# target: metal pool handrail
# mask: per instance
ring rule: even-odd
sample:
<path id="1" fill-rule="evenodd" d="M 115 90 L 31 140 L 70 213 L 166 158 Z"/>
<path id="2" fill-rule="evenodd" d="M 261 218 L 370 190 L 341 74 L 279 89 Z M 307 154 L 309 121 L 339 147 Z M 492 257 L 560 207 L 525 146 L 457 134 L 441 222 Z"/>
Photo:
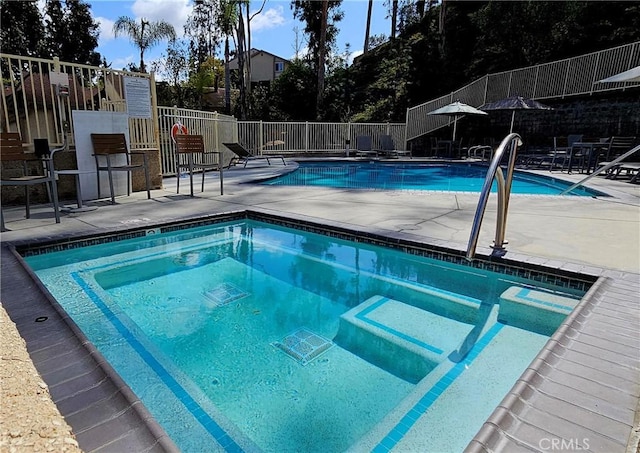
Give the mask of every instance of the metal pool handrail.
<path id="1" fill-rule="evenodd" d="M 559 194 L 564 195 L 570 192 L 578 187 L 583 185 L 587 181 L 595 176 L 616 166 L 622 161 L 636 152 L 640 151 L 640 145 L 638 145 L 606 165 L 600 168 L 578 182 L 574 184 Z"/>
<path id="2" fill-rule="evenodd" d="M 512 133 L 505 137 L 497 149 L 489 168 L 482 188 L 478 205 L 476 211 L 467 248 L 466 257 L 468 260 L 472 260 L 475 254 L 479 233 L 491 188 L 493 181 L 497 176 L 498 186 L 498 208 L 495 239 L 492 247 L 495 252 L 491 255 L 500 256 L 504 255 L 506 220 L 513 175 L 515 165 L 517 148 L 523 144 L 520 134 Z M 507 169 L 507 176 L 505 180 L 500 163 L 507 149 L 509 149 L 509 161 Z"/>

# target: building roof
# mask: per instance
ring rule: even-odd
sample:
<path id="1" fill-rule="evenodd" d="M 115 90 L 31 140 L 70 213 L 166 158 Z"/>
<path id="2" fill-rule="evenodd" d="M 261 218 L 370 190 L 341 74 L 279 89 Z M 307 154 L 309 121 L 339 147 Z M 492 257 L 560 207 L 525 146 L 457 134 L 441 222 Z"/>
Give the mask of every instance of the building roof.
<path id="1" fill-rule="evenodd" d="M 276 55 L 264 50 L 253 48 L 250 51 L 250 56 L 252 57 L 258 54 L 262 53 L 273 56 L 275 59 L 284 61 L 285 62 L 289 62 L 289 60 L 285 58 Z M 237 63 L 237 56 L 231 59 L 230 58 L 230 63 Z"/>

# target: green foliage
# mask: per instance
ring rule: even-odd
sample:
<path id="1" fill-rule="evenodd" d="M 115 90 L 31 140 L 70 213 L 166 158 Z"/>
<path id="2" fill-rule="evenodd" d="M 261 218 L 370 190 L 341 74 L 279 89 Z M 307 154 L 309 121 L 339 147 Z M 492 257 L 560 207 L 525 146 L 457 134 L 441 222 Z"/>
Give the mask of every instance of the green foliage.
<path id="1" fill-rule="evenodd" d="M 62 33 L 54 38 L 52 34 L 48 32 L 48 40 L 50 49 L 54 52 L 51 56 L 56 55 L 63 61 L 97 66 L 100 62 L 100 54 L 94 50 L 98 46 L 99 26 L 92 18 L 89 5 L 80 0 L 66 0 L 61 24 L 56 28 Z"/>
<path id="2" fill-rule="evenodd" d="M 221 9 L 223 6 L 221 2 L 209 0 L 200 0 L 194 3 L 193 13 L 189 17 L 185 25 L 185 36 L 189 38 L 189 50 L 191 58 L 196 62 L 196 71 L 198 71 L 200 65 L 213 55 L 221 40 L 220 22 L 225 20 L 222 14 Z"/>
<path id="3" fill-rule="evenodd" d="M 317 78 L 315 71 L 311 68 L 310 64 L 300 60 L 294 60 L 272 84 L 272 119 L 284 121 L 310 121 L 315 119 L 316 86 Z"/>
<path id="4" fill-rule="evenodd" d="M 37 1 L 18 1 L 2 0 L 0 3 L 0 49 L 4 53 L 26 56 L 40 57 L 45 43 L 45 32 L 38 6 Z"/>
<path id="5" fill-rule="evenodd" d="M 414 17 L 402 24 L 404 28 L 394 42 L 387 42 L 358 58 L 349 70 L 353 84 L 352 103 L 355 113 L 351 119 L 359 121 L 387 120 L 403 121 L 406 108 L 449 93 L 487 74 L 548 62 L 621 45 L 640 40 L 640 5 L 636 2 L 584 2 L 571 0 L 562 2 L 548 1 L 482 1 L 473 2 L 447 1 L 444 28 L 440 30 L 441 6 L 431 3 L 419 22 L 414 22 Z"/>
<path id="6" fill-rule="evenodd" d="M 309 38 L 308 44 L 312 60 L 317 63 L 320 51 L 319 47 L 321 30 L 322 1 L 294 0 L 290 3 L 293 10 L 294 17 L 305 23 L 304 31 Z M 326 35 L 326 47 L 331 48 L 335 43 L 337 37 L 338 31 L 337 23 L 341 21 L 344 15 L 339 7 L 343 0 L 328 0 L 328 7 L 329 15 L 328 17 Z"/>

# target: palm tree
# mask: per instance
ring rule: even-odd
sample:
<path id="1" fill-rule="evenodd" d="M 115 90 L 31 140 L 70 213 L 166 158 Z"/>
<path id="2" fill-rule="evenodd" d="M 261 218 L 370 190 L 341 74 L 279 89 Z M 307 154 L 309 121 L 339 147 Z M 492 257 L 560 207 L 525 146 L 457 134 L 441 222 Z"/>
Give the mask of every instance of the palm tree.
<path id="1" fill-rule="evenodd" d="M 115 37 L 124 34 L 128 35 L 132 42 L 140 51 L 140 72 L 145 73 L 144 52 L 149 48 L 154 46 L 164 39 L 168 39 L 172 41 L 176 40 L 176 34 L 173 26 L 164 21 L 150 22 L 142 18 L 139 24 L 133 19 L 125 16 L 121 16 L 114 22 L 113 30 Z"/>

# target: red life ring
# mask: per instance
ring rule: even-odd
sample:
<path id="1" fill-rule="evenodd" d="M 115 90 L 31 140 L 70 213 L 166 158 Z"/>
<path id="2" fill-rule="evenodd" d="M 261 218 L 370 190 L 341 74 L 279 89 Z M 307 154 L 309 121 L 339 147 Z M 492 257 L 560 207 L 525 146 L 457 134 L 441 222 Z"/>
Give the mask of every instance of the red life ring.
<path id="1" fill-rule="evenodd" d="M 171 129 L 171 137 L 174 143 L 175 143 L 175 136 L 179 134 L 188 134 L 188 130 L 187 129 L 182 123 L 178 122 L 173 125 Z"/>

